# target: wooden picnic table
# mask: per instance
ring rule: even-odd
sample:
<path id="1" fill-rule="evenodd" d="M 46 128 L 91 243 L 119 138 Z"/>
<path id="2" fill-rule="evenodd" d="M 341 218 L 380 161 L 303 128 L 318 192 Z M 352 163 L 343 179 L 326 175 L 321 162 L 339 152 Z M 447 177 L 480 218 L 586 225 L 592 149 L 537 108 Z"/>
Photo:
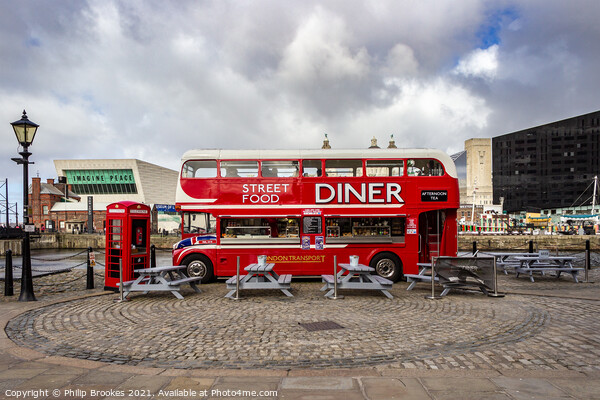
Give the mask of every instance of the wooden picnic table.
<path id="1" fill-rule="evenodd" d="M 404 275 L 409 283 L 410 283 L 406 290 L 412 290 L 417 282 L 431 282 L 431 273 L 432 263 L 417 263 L 420 269 L 418 274 L 406 274 Z M 445 296 L 451 289 L 451 287 L 443 286 L 443 290 L 440 296 Z M 434 281 L 439 283 L 439 278 L 440 277 L 436 276 Z"/>
<path id="2" fill-rule="evenodd" d="M 416 283 L 421 282 L 431 282 L 431 263 L 417 263 L 419 270 L 418 274 L 403 274 L 409 284 L 406 290 L 412 290 L 416 284 Z M 436 276 L 435 280 L 436 282 L 439 280 Z"/>
<path id="3" fill-rule="evenodd" d="M 292 275 L 286 274 L 278 275 L 273 269 L 275 265 L 274 263 L 263 264 L 253 263 L 243 269 L 248 273 L 244 275 L 239 275 L 239 290 L 254 289 L 274 289 L 281 290 L 287 297 L 293 297 L 293 295 L 289 292 Z M 237 289 L 236 284 L 237 274 L 226 281 L 227 287 L 230 291 L 225 297 L 230 298 L 234 295 Z"/>
<path id="4" fill-rule="evenodd" d="M 524 252 L 487 252 L 484 254 L 488 254 L 495 258 L 497 267 L 502 268 L 504 275 L 508 275 L 507 268 L 515 268 L 519 267 L 520 263 L 515 257 L 536 257 L 541 255 L 548 250 L 534 253 Z"/>
<path id="5" fill-rule="evenodd" d="M 531 282 L 534 282 L 533 273 L 539 271 L 542 275 L 546 272 L 556 272 L 556 279 L 560 278 L 561 272 L 570 273 L 576 283 L 578 283 L 577 275 L 583 268 L 574 268 L 572 264 L 576 257 L 568 256 L 544 256 L 530 257 L 515 257 L 515 260 L 519 261 L 519 266 L 515 270 L 517 279 L 521 273 L 528 274 Z"/>
<path id="6" fill-rule="evenodd" d="M 166 291 L 170 292 L 179 299 L 183 299 L 183 296 L 179 293 L 181 284 L 185 283 L 189 283 L 192 288 L 195 292 L 200 293 L 200 289 L 195 285 L 202 277 L 190 277 L 186 275 L 187 265 L 179 265 L 177 266 L 164 266 L 152 268 L 145 268 L 133 270 L 139 275 L 136 279 L 123 282 L 123 298 L 127 297 L 132 292 L 142 292 L 145 294 L 152 291 Z"/>
<path id="7" fill-rule="evenodd" d="M 341 269 L 336 276 L 338 289 L 376 290 L 380 291 L 389 298 L 394 298 L 388 291 L 392 286 L 393 282 L 378 275 L 373 274 L 375 268 L 360 264 L 356 265 L 342 263 L 338 264 Z M 325 297 L 331 297 L 334 293 L 334 275 L 322 275 L 322 279 L 325 284 L 320 291 L 330 289 L 325 295 Z"/>

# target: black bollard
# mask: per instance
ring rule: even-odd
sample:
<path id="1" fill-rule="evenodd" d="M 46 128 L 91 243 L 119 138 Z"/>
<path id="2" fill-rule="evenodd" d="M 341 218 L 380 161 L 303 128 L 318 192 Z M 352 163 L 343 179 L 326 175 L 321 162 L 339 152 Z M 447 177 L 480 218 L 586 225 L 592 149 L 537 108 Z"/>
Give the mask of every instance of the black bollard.
<path id="1" fill-rule="evenodd" d="M 477 252 L 477 243 L 478 242 L 474 241 L 472 243 L 472 253 L 474 256 Z"/>
<path id="2" fill-rule="evenodd" d="M 4 289 L 4 296 L 13 296 L 14 294 L 13 274 L 12 257 L 12 250 L 8 249 L 6 252 L 5 276 Z"/>
<path id="3" fill-rule="evenodd" d="M 156 268 L 156 259 L 155 246 L 153 243 L 150 247 L 150 256 L 151 254 L 150 267 L 152 268 Z"/>
<path id="4" fill-rule="evenodd" d="M 586 258 L 586 266 L 588 270 L 591 270 L 590 247 L 590 240 L 586 240 L 586 252 L 585 250 Z"/>
<path id="5" fill-rule="evenodd" d="M 531 239 L 529 242 L 529 253 L 533 253 L 533 242 Z"/>
<path id="6" fill-rule="evenodd" d="M 88 247 L 87 252 L 87 280 L 86 289 L 94 289 L 94 272 L 91 263 L 90 255 L 92 251 L 92 247 Z"/>

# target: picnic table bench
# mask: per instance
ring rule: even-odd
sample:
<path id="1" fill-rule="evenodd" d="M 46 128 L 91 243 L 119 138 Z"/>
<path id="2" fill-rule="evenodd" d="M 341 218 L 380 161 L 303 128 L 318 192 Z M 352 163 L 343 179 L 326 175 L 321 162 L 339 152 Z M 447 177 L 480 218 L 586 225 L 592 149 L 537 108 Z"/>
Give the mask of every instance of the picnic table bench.
<path id="1" fill-rule="evenodd" d="M 239 275 L 239 290 L 254 289 L 277 289 L 282 291 L 287 297 L 294 297 L 291 293 L 290 294 L 292 274 L 286 274 L 278 275 L 273 269 L 275 264 L 271 263 L 262 265 L 263 264 L 253 263 L 243 269 L 248 273 L 244 275 Z M 226 281 L 227 287 L 231 291 L 224 297 L 232 298 L 238 287 L 238 276 L 234 275 Z"/>
<path id="2" fill-rule="evenodd" d="M 201 277 L 190 277 L 186 275 L 187 265 L 180 265 L 178 266 L 166 266 L 151 268 L 144 268 L 133 271 L 139 275 L 136 279 L 123 282 L 123 297 L 125 298 L 132 292 L 143 292 L 143 294 L 153 291 L 167 291 L 171 293 L 180 300 L 184 297 L 179 293 L 181 284 L 189 283 L 192 288 L 195 292 L 200 293 L 200 289 L 196 286 L 196 282 L 202 279 Z"/>
<path id="3" fill-rule="evenodd" d="M 324 297 L 331 297 L 334 293 L 334 286 L 337 277 L 337 289 L 379 290 L 388 298 L 394 298 L 388 291 L 392 288 L 393 282 L 378 275 L 371 274 L 376 270 L 374 268 L 360 264 L 356 265 L 341 263 L 339 265 L 341 269 L 336 276 L 332 275 L 321 275 L 322 280 L 325 284 L 320 291 L 329 290 Z"/>
<path id="4" fill-rule="evenodd" d="M 420 269 L 418 274 L 404 274 L 404 276 L 410 284 L 407 288 L 407 290 L 412 290 L 416 284 L 416 283 L 421 282 L 431 282 L 431 276 L 430 271 L 431 267 L 431 263 L 417 263 Z M 439 278 L 435 276 L 435 281 L 438 282 Z M 426 273 L 429 272 L 429 274 Z"/>
<path id="5" fill-rule="evenodd" d="M 506 276 L 508 273 L 506 268 L 517 268 L 520 266 L 520 262 L 514 258 L 517 257 L 537 257 L 541 255 L 547 254 L 547 250 L 542 250 L 536 253 L 522 252 L 497 252 L 485 253 L 490 255 L 496 259 L 496 263 L 497 267 L 502 269 L 503 272 Z"/>
<path id="6" fill-rule="evenodd" d="M 571 274 L 574 281 L 578 284 L 577 274 L 584 269 L 573 267 L 572 263 L 575 257 L 565 256 L 539 256 L 537 257 L 515 257 L 520 263 L 519 267 L 515 268 L 516 276 L 518 278 L 520 274 L 528 274 L 531 282 L 534 282 L 533 273 L 538 272 L 544 274 L 547 272 L 555 272 L 557 280 L 563 272 Z"/>

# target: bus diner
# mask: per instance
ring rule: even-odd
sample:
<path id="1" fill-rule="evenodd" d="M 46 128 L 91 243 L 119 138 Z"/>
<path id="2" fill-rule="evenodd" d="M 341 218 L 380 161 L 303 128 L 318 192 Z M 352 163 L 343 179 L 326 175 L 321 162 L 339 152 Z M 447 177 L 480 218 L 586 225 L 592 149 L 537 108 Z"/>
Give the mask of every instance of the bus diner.
<path id="1" fill-rule="evenodd" d="M 457 249 L 456 211 L 459 206 L 458 180 L 454 163 L 446 153 L 432 149 L 329 150 L 190 150 L 183 155 L 176 196 L 176 206 L 182 213 L 182 240 L 173 246 L 173 265 L 186 265 L 189 275 L 202 277 L 202 282 L 234 275 L 238 255 L 244 265 L 255 262 L 258 254 L 266 254 L 268 262 L 275 262 L 278 274 L 316 276 L 330 272 L 334 254 L 341 263 L 351 255 L 359 255 L 361 263 L 372 266 L 380 276 L 397 282 L 404 273 L 418 273 L 417 263 L 430 261 L 432 257 L 439 255 L 455 256 Z"/>

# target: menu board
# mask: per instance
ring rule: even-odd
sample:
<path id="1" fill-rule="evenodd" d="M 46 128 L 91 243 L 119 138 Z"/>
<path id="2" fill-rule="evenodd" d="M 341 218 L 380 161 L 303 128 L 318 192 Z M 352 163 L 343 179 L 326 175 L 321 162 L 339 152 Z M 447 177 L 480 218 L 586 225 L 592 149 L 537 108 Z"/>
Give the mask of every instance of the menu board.
<path id="1" fill-rule="evenodd" d="M 303 234 L 318 234 L 322 233 L 322 218 L 319 216 L 307 216 L 303 218 Z"/>

